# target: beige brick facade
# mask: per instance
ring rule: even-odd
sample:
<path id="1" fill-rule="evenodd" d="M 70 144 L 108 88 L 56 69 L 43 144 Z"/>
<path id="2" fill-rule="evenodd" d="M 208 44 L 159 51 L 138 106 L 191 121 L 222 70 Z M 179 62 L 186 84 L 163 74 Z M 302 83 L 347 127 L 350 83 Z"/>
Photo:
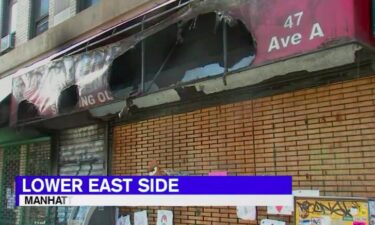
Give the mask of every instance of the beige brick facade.
<path id="1" fill-rule="evenodd" d="M 16 28 L 16 46 L 18 46 L 28 41 L 30 36 L 30 30 L 31 6 L 31 1 L 27 0 L 19 0 L 18 3 L 18 7 L 17 12 L 19 16 L 18 16 Z"/>
<path id="2" fill-rule="evenodd" d="M 56 11 L 57 8 L 56 5 L 57 2 L 62 0 L 50 0 L 49 15 L 50 13 L 49 22 L 50 27 L 56 26 L 57 25 L 74 16 L 76 13 L 77 0 L 63 0 L 64 1 L 66 2 L 67 7 L 62 10 L 61 8 L 60 11 Z"/>
<path id="3" fill-rule="evenodd" d="M 29 0 L 18 0 L 18 15 L 23 15 L 18 17 L 17 21 L 16 30 L 16 46 L 18 46 L 27 42 L 30 38 L 30 32 L 32 28 L 32 21 L 31 23 L 32 15 L 32 2 Z M 54 8 L 55 10 L 55 2 L 59 0 L 50 0 L 49 3 L 49 28 L 53 27 L 55 23 L 54 21 L 56 14 Z M 70 17 L 74 16 L 76 14 L 76 10 L 77 0 L 67 0 L 69 1 L 69 5 L 68 9 L 70 12 Z"/>
<path id="4" fill-rule="evenodd" d="M 308 89 L 284 94 L 202 109 L 191 112 L 122 125 L 114 128 L 113 161 L 113 174 L 118 175 L 146 175 L 149 162 L 154 159 L 158 160 L 162 168 L 187 172 L 193 175 L 203 175 L 215 170 L 226 170 L 231 175 L 293 175 L 294 189 L 318 189 L 323 196 L 368 197 L 375 197 L 375 76 L 316 88 Z M 235 208 L 202 208 L 198 207 L 183 208 L 173 207 L 175 219 L 174 224 L 209 224 L 222 225 L 251 223 L 237 219 Z M 259 221 L 264 218 L 279 218 L 266 215 L 266 209 L 258 206 L 258 215 Z M 155 208 L 149 208 L 151 224 L 156 222 Z M 292 217 L 280 217 L 281 220 L 292 223 Z M 123 208 L 123 212 L 128 213 L 138 209 Z"/>

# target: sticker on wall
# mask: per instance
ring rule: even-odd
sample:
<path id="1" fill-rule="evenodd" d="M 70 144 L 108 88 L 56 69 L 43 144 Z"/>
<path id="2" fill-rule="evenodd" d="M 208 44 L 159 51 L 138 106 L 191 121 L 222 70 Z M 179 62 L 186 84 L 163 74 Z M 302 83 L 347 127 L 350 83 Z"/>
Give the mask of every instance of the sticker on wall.
<path id="1" fill-rule="evenodd" d="M 294 196 L 297 197 L 319 197 L 320 195 L 320 191 L 318 190 L 294 190 L 293 193 Z"/>
<path id="2" fill-rule="evenodd" d="M 322 216 L 320 221 L 320 225 L 331 225 L 332 221 L 331 222 L 331 217 L 327 216 Z"/>
<path id="3" fill-rule="evenodd" d="M 354 220 L 353 225 L 366 225 L 366 222 L 360 221 L 355 221 Z"/>
<path id="4" fill-rule="evenodd" d="M 371 200 L 369 201 L 369 205 L 370 221 L 370 225 L 375 225 L 375 200 Z"/>
<path id="5" fill-rule="evenodd" d="M 287 224 L 283 221 L 273 220 L 268 219 L 264 219 L 261 221 L 261 225 L 285 225 Z"/>
<path id="6" fill-rule="evenodd" d="M 369 203 L 369 207 L 370 215 L 375 217 L 375 200 L 370 200 Z"/>
<path id="7" fill-rule="evenodd" d="M 254 206 L 237 206 L 237 217 L 243 220 L 252 220 L 252 221 L 256 220 L 256 207 Z"/>
<path id="8" fill-rule="evenodd" d="M 292 215 L 294 210 L 294 207 L 292 206 L 268 206 L 267 209 L 267 214 L 274 215 Z M 319 197 L 320 195 L 320 191 L 318 190 L 295 190 L 294 189 L 293 194 L 295 197 Z"/>
<path id="9" fill-rule="evenodd" d="M 7 188 L 6 191 L 6 208 L 9 209 L 15 209 L 15 194 L 13 193 L 11 188 Z"/>
<path id="10" fill-rule="evenodd" d="M 11 188 L 6 188 L 6 196 L 7 200 L 9 197 L 10 199 L 12 195 L 12 191 Z"/>
<path id="11" fill-rule="evenodd" d="M 147 211 L 145 210 L 143 211 L 135 212 L 134 215 L 134 225 L 148 225 Z"/>
<path id="12" fill-rule="evenodd" d="M 267 209 L 267 214 L 274 215 L 292 215 L 293 213 L 293 207 L 291 206 L 268 206 Z"/>
<path id="13" fill-rule="evenodd" d="M 130 218 L 130 216 L 128 215 L 126 216 L 121 216 L 117 221 L 116 225 L 131 225 Z"/>
<path id="14" fill-rule="evenodd" d="M 228 174 L 228 172 L 226 171 L 212 171 L 211 173 L 210 171 L 208 175 L 211 176 L 227 176 Z"/>
<path id="15" fill-rule="evenodd" d="M 328 216 L 323 216 L 321 217 L 313 218 L 300 221 L 300 224 L 298 225 L 331 225 L 331 218 Z"/>
<path id="16" fill-rule="evenodd" d="M 158 210 L 157 217 L 157 225 L 173 225 L 173 213 L 172 211 L 164 210 Z"/>

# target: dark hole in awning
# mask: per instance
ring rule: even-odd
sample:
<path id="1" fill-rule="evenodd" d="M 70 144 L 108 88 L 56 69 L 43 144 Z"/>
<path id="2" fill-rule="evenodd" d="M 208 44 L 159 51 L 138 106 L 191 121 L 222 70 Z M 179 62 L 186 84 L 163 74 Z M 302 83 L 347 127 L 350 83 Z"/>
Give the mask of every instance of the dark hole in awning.
<path id="1" fill-rule="evenodd" d="M 58 100 L 58 112 L 61 113 L 65 113 L 70 112 L 77 106 L 79 99 L 78 85 L 73 85 L 65 89 L 61 92 L 59 97 Z"/>
<path id="2" fill-rule="evenodd" d="M 228 68 L 238 69 L 233 67 L 237 66 L 240 67 L 246 67 L 245 65 L 249 66 L 256 54 L 256 48 L 255 43 L 251 34 L 246 27 L 241 21 L 237 20 L 237 23 L 233 26 L 228 26 Z M 242 62 L 243 64 L 238 63 L 245 59 L 249 60 L 246 62 Z"/>
<path id="3" fill-rule="evenodd" d="M 37 118 L 39 115 L 37 107 L 32 103 L 26 100 L 25 100 L 21 102 L 20 102 L 18 106 L 17 117 L 19 121 L 26 121 Z"/>
<path id="4" fill-rule="evenodd" d="M 140 81 L 141 73 L 141 68 L 140 64 L 141 52 L 140 47 L 138 44 L 136 47 L 129 50 L 124 54 L 119 57 L 113 61 L 108 78 L 108 81 L 110 89 L 113 93 L 122 96 L 128 94 L 134 90 L 136 90 Z M 120 94 L 117 92 L 123 92 L 126 91 L 127 93 Z"/>
<path id="5" fill-rule="evenodd" d="M 145 52 L 145 82 L 146 92 L 152 92 L 164 88 L 170 87 L 180 83 L 188 82 L 212 76 L 219 75 L 224 73 L 223 20 L 218 17 L 217 13 L 208 13 L 197 17 L 183 24 L 179 23 L 172 25 L 165 29 L 149 37 L 144 40 Z M 115 60 L 112 65 L 108 80 L 111 91 L 118 94 L 116 96 L 121 97 L 126 96 L 129 92 L 138 90 L 142 73 L 142 63 L 141 56 L 142 52 L 141 43 L 140 43 Z M 256 51 L 255 44 L 251 34 L 241 21 L 234 20 L 234 22 L 227 25 L 227 51 L 228 59 L 227 64 L 229 72 L 235 71 L 250 66 L 255 57 Z"/>
<path id="6" fill-rule="evenodd" d="M 195 19 L 189 21 L 181 27 L 181 39 L 176 46 L 170 58 L 155 82 L 160 87 L 167 87 L 174 84 L 188 82 L 212 76 L 219 75 L 224 73 L 224 67 L 223 30 L 223 20 L 218 20 L 217 13 L 210 13 L 199 16 Z M 241 21 L 237 21 L 231 26 L 227 25 L 227 42 L 228 46 L 227 50 L 228 66 L 229 71 L 234 71 L 245 67 L 250 66 L 255 56 L 255 46 L 251 35 Z"/>

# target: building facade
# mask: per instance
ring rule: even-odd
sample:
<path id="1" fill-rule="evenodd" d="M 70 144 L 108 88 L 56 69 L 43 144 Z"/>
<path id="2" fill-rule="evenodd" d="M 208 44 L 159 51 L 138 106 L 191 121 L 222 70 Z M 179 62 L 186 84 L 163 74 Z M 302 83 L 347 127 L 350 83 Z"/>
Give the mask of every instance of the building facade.
<path id="1" fill-rule="evenodd" d="M 150 166 L 156 166 L 164 174 L 207 175 L 215 170 L 232 175 L 293 175 L 293 189 L 319 191 L 320 196 L 330 196 L 354 198 L 375 198 L 375 78 L 372 0 L 276 0 L 272 2 L 260 0 L 151 1 L 115 0 L 110 1 L 40 0 L 1 0 L 2 25 L 0 30 L 2 35 L 0 63 L 1 87 L 11 87 L 0 92 L 0 224 L 12 225 L 25 224 L 71 224 L 77 208 L 23 208 L 14 206 L 14 177 L 20 175 L 149 175 Z M 138 208 L 124 207 L 119 209 L 121 215 L 131 215 L 138 210 L 147 210 L 150 224 L 156 224 L 157 209 L 172 210 L 175 224 L 261 224 L 262 219 L 274 219 L 294 225 L 293 216 L 270 214 L 265 207 L 257 207 L 257 219 L 253 221 L 240 220 L 237 216 L 235 207 L 148 207 Z"/>

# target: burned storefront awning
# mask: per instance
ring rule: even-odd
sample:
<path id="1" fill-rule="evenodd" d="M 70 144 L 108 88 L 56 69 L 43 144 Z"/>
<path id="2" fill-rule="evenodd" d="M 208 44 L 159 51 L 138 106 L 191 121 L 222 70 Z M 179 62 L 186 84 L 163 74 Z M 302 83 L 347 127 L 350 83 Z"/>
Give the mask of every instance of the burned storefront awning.
<path id="1" fill-rule="evenodd" d="M 9 127 L 9 122 L 11 99 L 12 77 L 11 75 L 0 80 L 0 147 L 4 147 L 4 146 L 30 142 L 37 140 L 35 139 L 41 140 L 48 139 L 48 137 L 36 130 L 32 129 L 17 129 Z"/>
<path id="2" fill-rule="evenodd" d="M 15 76 L 13 80 L 13 90 L 11 107 L 11 124 L 14 125 L 35 120 L 50 118 L 96 107 L 116 101 L 123 101 L 128 97 L 134 95 L 140 95 L 173 86 L 179 83 L 188 82 L 210 76 L 218 75 L 239 68 L 249 66 L 254 56 L 254 52 L 252 36 L 247 32 L 246 25 L 229 14 L 231 8 L 248 1 L 244 0 L 218 1 L 194 1 L 188 4 L 185 0 L 183 7 L 177 4 L 175 10 L 165 9 L 157 14 L 153 13 L 149 17 L 144 17 L 138 26 L 133 26 L 136 31 L 128 31 L 128 35 L 121 40 L 116 42 L 54 60 L 27 72 Z M 237 37 L 236 41 L 230 38 Z M 226 49 L 228 54 L 223 54 Z"/>
<path id="3" fill-rule="evenodd" d="M 338 7 L 339 0 L 330 1 L 318 0 L 313 2 L 306 0 L 295 1 L 276 0 L 272 3 L 261 0 L 185 0 L 172 2 L 134 19 L 116 28 L 107 37 L 93 40 L 84 47 L 72 50 L 65 56 L 14 77 L 11 113 L 11 121 L 13 125 L 27 121 L 54 117 L 88 109 L 97 116 L 102 116 L 106 113 L 112 114 L 121 110 L 123 104 L 130 108 L 137 98 L 152 93 L 156 95 L 145 102 L 143 106 L 154 106 L 184 99 L 188 95 L 208 94 L 259 83 L 272 76 L 281 75 L 277 69 L 249 78 L 236 79 L 228 74 L 241 71 L 252 66 L 260 66 L 326 48 L 336 47 L 356 40 L 369 41 L 365 35 L 358 32 L 352 25 L 357 15 L 354 0 L 346 0 L 346 7 Z M 191 84 L 213 77 L 217 80 L 222 79 L 223 83 L 205 84 L 206 88 L 196 87 Z M 288 21 L 288 14 L 300 18 L 298 26 L 294 27 L 282 20 Z M 335 17 L 340 19 L 333 22 L 327 17 L 329 9 L 334 9 Z M 290 73 L 301 69 L 292 66 Z M 168 94 L 172 101 L 163 99 Z M 303 12 L 296 14 L 296 7 Z"/>

